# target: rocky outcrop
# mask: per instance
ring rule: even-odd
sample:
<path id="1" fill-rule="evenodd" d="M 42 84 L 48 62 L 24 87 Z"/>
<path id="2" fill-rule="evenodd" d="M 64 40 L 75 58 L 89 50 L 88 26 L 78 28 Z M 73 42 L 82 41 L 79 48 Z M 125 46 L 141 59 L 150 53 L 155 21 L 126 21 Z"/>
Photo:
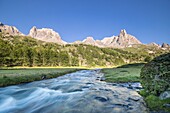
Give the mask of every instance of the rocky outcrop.
<path id="1" fill-rule="evenodd" d="M 34 25 L 34 28 L 33 26 L 29 33 L 29 36 L 33 37 L 33 38 L 47 42 L 52 42 L 60 44 L 66 44 L 66 42 L 62 40 L 59 34 L 51 29 L 47 28 L 37 29 Z"/>
<path id="2" fill-rule="evenodd" d="M 147 45 L 147 46 L 160 47 L 160 45 L 153 42 L 148 44 Z"/>
<path id="3" fill-rule="evenodd" d="M 143 67 L 141 71 L 141 81 L 142 85 L 146 91 L 147 90 L 150 93 L 155 95 L 158 96 L 165 91 L 170 90 L 170 75 L 169 77 L 170 73 L 170 53 L 166 54 L 165 54 L 155 58 L 150 62 Z"/>
<path id="4" fill-rule="evenodd" d="M 166 48 L 170 47 L 170 45 L 166 43 L 163 43 L 161 47 L 164 48 Z"/>
<path id="5" fill-rule="evenodd" d="M 92 38 L 94 37 L 88 37 L 81 42 L 84 44 L 95 45 L 96 43 L 96 41 Z"/>
<path id="6" fill-rule="evenodd" d="M 166 91 L 162 93 L 161 93 L 159 97 L 161 100 L 167 99 L 170 98 L 170 91 Z"/>
<path id="7" fill-rule="evenodd" d="M 105 45 L 110 45 L 114 39 L 115 36 L 111 36 L 113 37 L 106 37 L 100 41 Z"/>
<path id="8" fill-rule="evenodd" d="M 20 32 L 17 28 L 13 26 L 5 25 L 4 24 L 0 22 L 0 32 L 6 33 L 4 34 L 6 35 L 10 35 L 15 36 L 19 35 L 20 36 L 24 36 L 24 34 Z"/>

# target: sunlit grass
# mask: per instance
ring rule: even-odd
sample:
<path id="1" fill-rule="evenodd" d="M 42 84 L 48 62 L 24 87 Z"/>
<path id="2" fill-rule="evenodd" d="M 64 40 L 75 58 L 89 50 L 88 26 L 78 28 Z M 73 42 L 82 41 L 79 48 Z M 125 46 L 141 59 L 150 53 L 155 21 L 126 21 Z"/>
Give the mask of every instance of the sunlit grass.
<path id="1" fill-rule="evenodd" d="M 1 69 L 0 72 L 0 86 L 5 86 L 17 84 L 25 83 L 39 80 L 53 78 L 69 73 L 74 72 L 82 69 L 72 68 L 14 68 L 12 69 Z"/>
<path id="2" fill-rule="evenodd" d="M 139 82 L 140 80 L 140 72 L 143 65 L 144 64 L 130 64 L 128 65 L 124 65 L 119 67 L 113 68 L 108 68 L 102 69 L 102 71 L 105 75 L 106 81 L 109 82 Z"/>

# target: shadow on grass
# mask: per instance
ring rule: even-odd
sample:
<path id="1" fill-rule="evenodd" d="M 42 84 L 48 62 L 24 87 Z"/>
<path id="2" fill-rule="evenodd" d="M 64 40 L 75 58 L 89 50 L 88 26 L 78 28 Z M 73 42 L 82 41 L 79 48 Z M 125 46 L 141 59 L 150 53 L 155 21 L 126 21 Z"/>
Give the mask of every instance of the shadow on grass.
<path id="1" fill-rule="evenodd" d="M 124 82 L 140 82 L 140 75 L 141 69 L 144 65 L 144 63 L 136 63 L 132 64 L 128 64 L 120 66 L 116 68 L 106 68 L 102 69 L 102 73 L 103 72 L 106 79 L 106 82 L 117 82 L 115 83 Z"/>
<path id="2" fill-rule="evenodd" d="M 145 65 L 145 63 L 134 63 L 132 64 L 127 64 L 117 67 L 118 68 L 125 68 L 136 67 L 140 67 Z"/>

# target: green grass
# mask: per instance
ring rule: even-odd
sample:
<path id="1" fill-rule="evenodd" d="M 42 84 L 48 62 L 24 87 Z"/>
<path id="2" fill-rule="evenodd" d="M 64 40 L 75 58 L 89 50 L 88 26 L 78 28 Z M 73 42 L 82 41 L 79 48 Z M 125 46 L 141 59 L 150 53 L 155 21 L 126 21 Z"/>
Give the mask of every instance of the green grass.
<path id="1" fill-rule="evenodd" d="M 142 90 L 138 93 L 142 96 L 143 96 L 146 103 L 148 107 L 151 111 L 163 111 L 170 112 L 170 108 L 163 106 L 166 104 L 170 104 L 170 98 L 164 100 L 160 100 L 159 97 L 156 96 L 148 93 L 144 90 Z"/>
<path id="2" fill-rule="evenodd" d="M 106 82 L 139 82 L 140 80 L 140 74 L 141 68 L 142 68 L 144 64 L 140 63 L 136 63 L 138 64 L 131 64 L 125 65 L 115 68 L 108 68 L 102 69 L 102 72 L 105 74 Z"/>
<path id="3" fill-rule="evenodd" d="M 79 70 L 81 69 L 69 68 L 34 68 L 36 69 L 32 68 L 22 69 L 24 68 L 20 69 L 1 69 L 0 72 L 0 87 L 12 85 L 24 83 L 40 80 L 44 79 L 48 79 L 57 77 L 68 73 L 74 72 L 78 70 Z"/>

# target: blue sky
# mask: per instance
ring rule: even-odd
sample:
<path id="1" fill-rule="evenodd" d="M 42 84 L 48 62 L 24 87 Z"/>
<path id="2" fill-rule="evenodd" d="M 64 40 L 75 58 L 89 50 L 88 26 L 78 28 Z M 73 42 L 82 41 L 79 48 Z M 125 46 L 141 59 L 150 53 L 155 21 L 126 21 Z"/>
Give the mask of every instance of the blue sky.
<path id="1" fill-rule="evenodd" d="M 137 37 L 141 42 L 146 43 L 155 42 L 159 44 L 165 42 L 170 44 L 170 0 L 0 0 L 0 21 L 5 24 L 16 26 L 19 30 L 25 34 L 27 34 L 32 26 L 37 26 L 37 28 L 48 27 L 46 28 L 51 28 L 56 31 L 61 35 L 62 39 L 68 42 L 72 42 L 76 40 L 82 40 L 88 36 L 92 36 L 96 39 L 101 39 L 107 36 L 118 35 L 121 29 L 126 29 L 127 32 Z"/>

